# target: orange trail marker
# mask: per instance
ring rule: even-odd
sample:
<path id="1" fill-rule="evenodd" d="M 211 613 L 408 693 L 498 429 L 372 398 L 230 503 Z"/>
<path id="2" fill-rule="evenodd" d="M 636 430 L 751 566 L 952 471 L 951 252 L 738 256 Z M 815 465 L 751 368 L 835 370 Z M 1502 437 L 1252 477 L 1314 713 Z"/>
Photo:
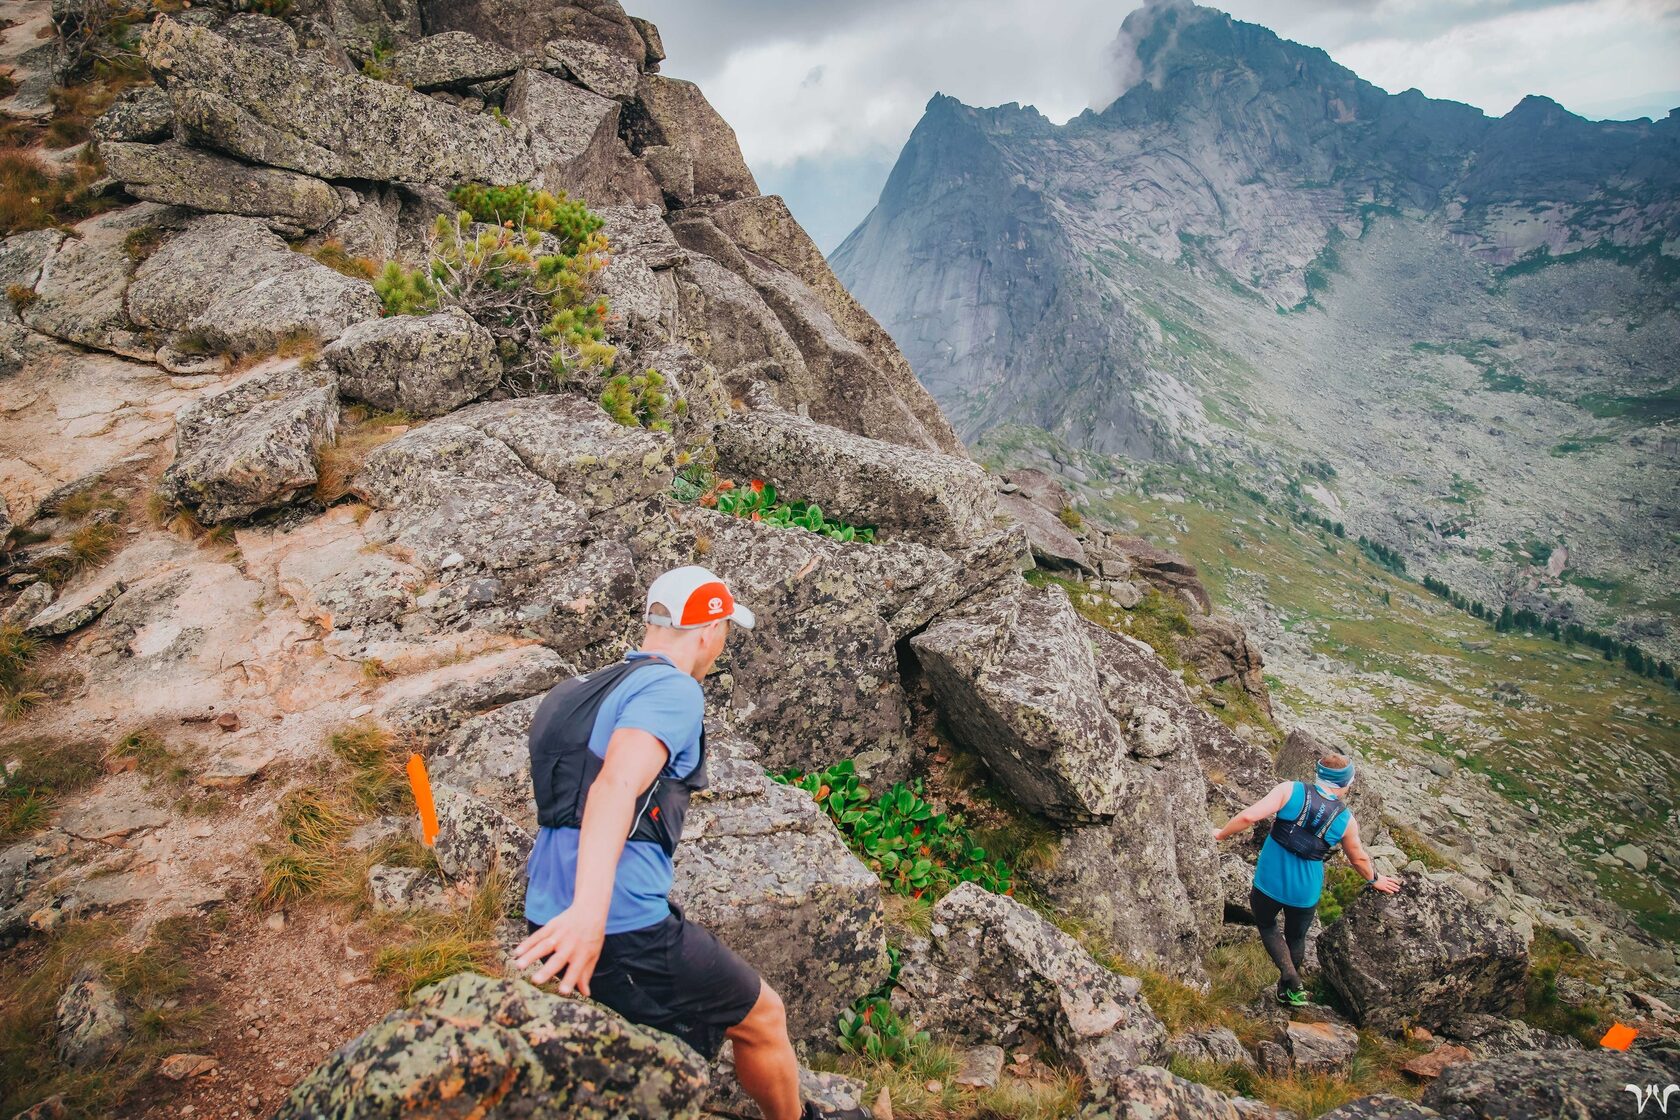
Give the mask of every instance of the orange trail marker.
<path id="1" fill-rule="evenodd" d="M 1627 1051 L 1639 1032 L 1637 1029 L 1616 1022 L 1606 1033 L 1601 1040 L 1601 1047 L 1619 1051 Z"/>
<path id="2" fill-rule="evenodd" d="M 407 773 L 420 818 L 423 843 L 428 847 L 433 846 L 439 829 L 433 796 L 425 763 L 419 753 L 411 753 L 407 762 Z"/>

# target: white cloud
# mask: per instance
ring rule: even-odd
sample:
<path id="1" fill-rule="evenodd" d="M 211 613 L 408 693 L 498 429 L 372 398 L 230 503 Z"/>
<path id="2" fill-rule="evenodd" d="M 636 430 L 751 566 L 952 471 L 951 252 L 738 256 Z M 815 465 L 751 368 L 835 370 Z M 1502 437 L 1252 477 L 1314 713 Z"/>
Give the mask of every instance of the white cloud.
<path id="1" fill-rule="evenodd" d="M 1092 0 L 899 0 L 895 3 L 800 3 L 796 0 L 722 0 L 698 6 L 691 0 L 631 0 L 630 9 L 661 22 L 670 56 L 665 72 L 696 79 L 737 133 L 749 163 L 761 168 L 786 167 L 800 160 L 897 153 L 933 92 L 945 92 L 975 106 L 1019 101 L 1060 122 L 1113 92 L 1115 64 L 1108 52 L 1128 7 Z M 1675 88 L 1680 56 L 1680 0 L 1233 0 L 1224 7 L 1238 18 L 1264 24 L 1286 38 L 1324 48 L 1338 61 L 1391 92 L 1415 86 L 1430 96 L 1464 101 L 1500 115 L 1528 93 L 1545 93 L 1571 108 L 1615 104 Z M 698 53 L 684 57 L 685 43 L 694 43 Z"/>

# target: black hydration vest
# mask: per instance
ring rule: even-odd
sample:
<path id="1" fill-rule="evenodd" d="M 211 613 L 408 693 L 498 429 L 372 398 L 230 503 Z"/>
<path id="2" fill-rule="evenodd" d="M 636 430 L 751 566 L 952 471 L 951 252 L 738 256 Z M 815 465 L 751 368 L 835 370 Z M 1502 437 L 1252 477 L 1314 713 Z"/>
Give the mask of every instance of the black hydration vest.
<path id="1" fill-rule="evenodd" d="M 541 827 L 581 827 L 588 790 L 601 771 L 604 761 L 587 748 L 601 704 L 628 675 L 651 664 L 666 664 L 655 657 L 627 661 L 565 681 L 552 688 L 538 707 L 529 731 L 528 742 L 535 799 Z M 705 732 L 701 728 L 700 759 L 690 773 L 678 779 L 658 778 L 637 797 L 638 811 L 628 840 L 658 843 L 669 857 L 680 841 L 691 793 L 707 788 Z"/>
<path id="2" fill-rule="evenodd" d="M 1327 861 L 1334 852 L 1334 845 L 1327 843 L 1324 837 L 1341 815 L 1350 811 L 1341 801 L 1324 796 L 1313 784 L 1301 783 L 1306 791 L 1301 812 L 1295 821 L 1287 821 L 1280 815 L 1273 820 L 1270 835 L 1286 850 L 1303 859 L 1319 862 Z"/>

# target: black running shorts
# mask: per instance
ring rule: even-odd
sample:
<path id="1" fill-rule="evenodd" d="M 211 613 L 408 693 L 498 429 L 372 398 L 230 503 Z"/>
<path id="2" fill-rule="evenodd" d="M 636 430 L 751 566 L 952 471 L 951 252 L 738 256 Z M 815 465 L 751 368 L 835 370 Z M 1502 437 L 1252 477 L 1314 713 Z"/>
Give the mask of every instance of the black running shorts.
<path id="1" fill-rule="evenodd" d="M 651 927 L 605 937 L 601 956 L 590 982 L 591 997 L 630 1020 L 677 1036 L 709 1060 L 715 1059 L 729 1029 L 741 1023 L 758 1000 L 762 982 L 756 971 L 703 927 L 684 920 L 675 905 L 671 914 Z M 533 932 L 540 926 L 527 922 Z"/>

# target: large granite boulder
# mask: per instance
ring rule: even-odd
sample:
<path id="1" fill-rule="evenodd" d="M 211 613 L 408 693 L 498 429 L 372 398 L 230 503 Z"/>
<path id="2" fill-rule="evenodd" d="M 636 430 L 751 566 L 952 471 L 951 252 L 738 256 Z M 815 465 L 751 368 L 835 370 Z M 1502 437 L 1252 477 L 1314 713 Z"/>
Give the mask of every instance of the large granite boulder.
<path id="1" fill-rule="evenodd" d="M 1208 828 L 1208 788 L 1198 763 L 1197 745 L 1206 724 L 1217 723 L 1198 710 L 1181 683 L 1146 648 L 1080 619 L 1059 587 L 1038 591 L 1017 583 L 1014 592 L 980 597 L 942 616 L 910 642 L 953 735 L 984 757 L 990 770 L 1027 806 L 1073 827 L 1061 831 L 1055 863 L 1032 876 L 1059 907 L 1096 925 L 1122 953 L 1193 978 L 1221 920 L 1222 891 Z"/>
<path id="2" fill-rule="evenodd" d="M 1014 899 L 990 893 L 972 882 L 959 885 L 935 906 L 929 940 L 911 943 L 904 952 L 894 1005 L 921 1028 L 966 1041 L 1009 1043 L 1024 1030 L 1052 1043 L 1072 1069 L 1092 1083 L 1103 1082 L 1137 1066 L 1164 1060 L 1167 1034 L 1142 995 L 1139 980 L 1109 972 L 1072 938 Z"/>
<path id="3" fill-rule="evenodd" d="M 151 143 L 169 138 L 173 122 L 172 110 L 167 94 L 153 83 L 123 91 L 91 126 L 93 137 L 102 144 L 113 142 Z"/>
<path id="4" fill-rule="evenodd" d="M 642 570 L 652 573 L 702 557 L 758 615 L 756 629 L 733 636 L 724 657 L 730 686 L 718 699 L 770 769 L 817 769 L 854 756 L 873 782 L 908 775 L 907 711 L 899 679 L 897 643 L 938 612 L 1013 574 L 1020 539 L 1005 531 L 971 549 L 951 554 L 909 542 L 868 545 L 842 543 L 800 528 L 780 528 L 698 507 L 683 507 L 645 525 L 636 549 Z"/>
<path id="5" fill-rule="evenodd" d="M 1572 1052 L 1524 1052 L 1452 1065 L 1425 1091 L 1421 1102 L 1447 1120 L 1614 1120 L 1641 1115 L 1662 1115 L 1664 1087 L 1680 1082 L 1680 1050 L 1672 1040 L 1649 1046 L 1638 1046 L 1626 1052 L 1603 1049 Z"/>
<path id="6" fill-rule="evenodd" d="M 287 504 L 309 490 L 317 480 L 317 452 L 333 437 L 338 411 L 336 389 L 329 374 L 291 362 L 261 370 L 222 393 L 189 404 L 177 417 L 175 457 L 160 481 L 160 490 L 173 502 L 192 511 L 201 522 L 211 524 L 249 517 L 263 510 Z"/>
<path id="7" fill-rule="evenodd" d="M 1175 636 L 1175 645 L 1181 657 L 1195 667 L 1204 681 L 1216 685 L 1231 681 L 1254 700 L 1263 712 L 1271 714 L 1270 696 L 1264 680 L 1264 664 L 1261 651 L 1238 623 L 1222 616 L 1205 615 L 1194 619 L 1194 633 L 1187 636 Z"/>
<path id="8" fill-rule="evenodd" d="M 481 39 L 521 53 L 556 39 L 578 39 L 604 47 L 640 66 L 648 48 L 631 18 L 626 15 L 617 0 L 573 0 L 564 3 L 553 0 L 421 0 L 421 16 L 428 32 L 465 31 Z"/>
<path id="9" fill-rule="evenodd" d="M 742 760 L 744 746 L 727 747 L 727 736 L 712 736 L 711 790 L 695 798 L 676 857 L 672 900 L 755 967 L 785 1001 L 792 1037 L 821 1045 L 829 1044 L 837 1017 L 857 999 L 874 989 L 887 974 L 886 943 L 879 881 L 847 848 L 827 816 L 803 790 L 771 782 L 756 763 Z"/>
<path id="10" fill-rule="evenodd" d="M 407 85 L 418 91 L 455 90 L 481 83 L 511 76 L 523 65 L 519 54 L 461 31 L 447 31 L 423 38 L 393 53 L 387 63 L 391 80 Z"/>
<path id="11" fill-rule="evenodd" d="M 459 309 L 422 316 L 395 316 L 356 323 L 322 352 L 322 361 L 337 373 L 340 395 L 389 411 L 402 411 L 418 417 L 440 416 L 493 389 L 501 375 L 501 365 L 491 333 Z"/>
<path id="12" fill-rule="evenodd" d="M 833 517 L 890 534 L 946 548 L 966 546 L 993 530 L 997 507 L 995 490 L 985 471 L 971 460 L 880 441 L 810 421 L 790 412 L 758 411 L 738 415 L 717 426 L 714 436 L 719 471 L 735 477 L 772 481 L 782 499 L 812 501 Z"/>
<path id="13" fill-rule="evenodd" d="M 276 1120 L 290 1120 L 350 1114 L 370 1120 L 419 1116 L 481 1117 L 485 1120 L 561 1116 L 585 1120 L 691 1120 L 699 1116 L 710 1083 L 706 1062 L 672 1035 L 633 1025 L 595 1003 L 553 995 L 520 980 L 460 974 L 425 989 L 411 1007 L 394 1011 L 337 1051 L 299 1083 L 276 1114 Z"/>
<path id="14" fill-rule="evenodd" d="M 1061 590 L 1034 591 L 1022 585 L 1013 595 L 980 598 L 944 615 L 910 643 L 957 738 L 984 758 L 989 768 L 1027 808 L 1067 823 L 1080 824 L 1107 820 L 1139 792 L 1139 775 L 1124 763 L 1128 745 L 1119 722 L 1103 702 L 1094 650 L 1084 625 Z"/>
<path id="15" fill-rule="evenodd" d="M 1136 537 L 1111 534 L 1106 538 L 1105 549 L 1125 558 L 1135 573 L 1167 594 L 1205 615 L 1212 611 L 1212 602 L 1195 566 L 1182 556 Z"/>
<path id="16" fill-rule="evenodd" d="M 32 330 L 85 347 L 107 351 L 148 362 L 156 353 L 157 340 L 131 317 L 125 303 L 135 264 L 125 245 L 132 234 L 150 227 L 163 218 L 164 208 L 150 203 L 102 214 L 77 225 L 75 238 L 58 238 L 51 253 L 39 259 L 39 270 L 33 283 L 35 297 L 17 316 Z M 32 247 L 41 248 L 46 242 L 35 241 Z M 22 254 L 27 259 L 35 255 L 32 251 Z"/>
<path id="17" fill-rule="evenodd" d="M 1416 872 L 1407 872 L 1398 893 L 1365 892 L 1319 939 L 1318 952 L 1325 976 L 1364 1027 L 1392 1033 L 1410 1024 L 1438 1030 L 1471 1013 L 1510 1014 L 1522 1004 L 1528 968 L 1528 947 L 1515 929 L 1452 889 Z"/>
<path id="18" fill-rule="evenodd" d="M 338 337 L 351 324 L 380 316 L 380 300 L 367 281 L 343 275 L 292 249 L 260 220 L 244 216 L 215 214 L 197 218 L 139 265 L 127 290 L 127 310 L 136 323 L 194 337 L 204 347 L 237 352 L 263 352 L 291 338 L 307 335 L 326 341 Z"/>
<path id="19" fill-rule="evenodd" d="M 121 181 L 128 193 L 145 200 L 200 210 L 260 217 L 282 232 L 294 236 L 326 226 L 343 210 L 343 204 L 336 192 L 323 180 L 289 171 L 259 167 L 176 143 L 153 144 L 105 142 L 99 150 L 112 176 Z"/>
<path id="20" fill-rule="evenodd" d="M 536 181 L 547 189 L 586 199 L 594 206 L 658 206 L 662 197 L 650 171 L 632 156 L 619 135 L 620 103 L 536 69 L 520 70 L 506 97 L 507 116 L 530 126 L 532 152 L 538 168 Z"/>
<path id="21" fill-rule="evenodd" d="M 694 83 L 655 74 L 643 75 L 636 97 L 646 112 L 646 144 L 669 146 L 685 153 L 692 161 L 695 196 L 728 199 L 758 195 L 758 187 L 741 154 L 734 131 L 712 107 Z"/>
<path id="22" fill-rule="evenodd" d="M 143 59 L 170 96 L 178 135 L 249 161 L 327 179 L 367 179 L 448 186 L 470 180 L 502 184 L 528 181 L 537 171 L 526 129 L 505 127 L 488 114 L 470 112 L 403 87 L 341 70 L 318 58 L 239 46 L 205 29 L 163 17 L 151 23 L 140 44 Z"/>
<path id="23" fill-rule="evenodd" d="M 622 101 L 631 100 L 637 92 L 641 76 L 639 67 L 634 61 L 599 44 L 579 39 L 562 38 L 551 40 L 545 44 L 545 65 L 555 70 L 562 76 L 599 95 Z"/>

